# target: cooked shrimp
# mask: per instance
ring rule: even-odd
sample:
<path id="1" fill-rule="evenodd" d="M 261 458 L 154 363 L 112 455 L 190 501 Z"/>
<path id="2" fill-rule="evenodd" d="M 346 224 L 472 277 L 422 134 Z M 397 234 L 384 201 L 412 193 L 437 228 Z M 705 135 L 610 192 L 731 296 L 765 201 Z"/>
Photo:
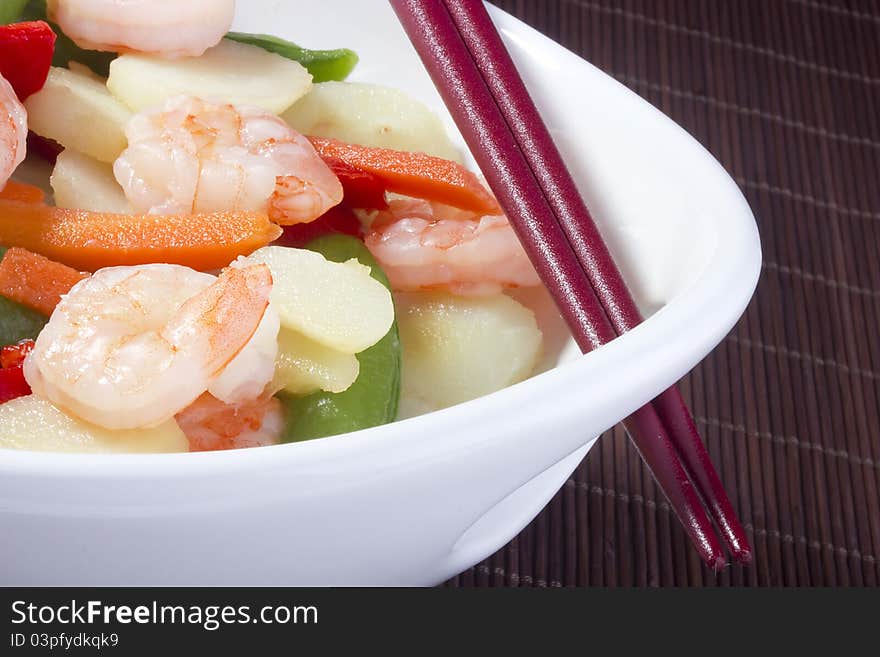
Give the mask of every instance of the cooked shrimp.
<path id="1" fill-rule="evenodd" d="M 25 361 L 24 374 L 34 393 L 82 419 L 114 430 L 155 426 L 175 415 L 198 398 L 250 340 L 264 316 L 272 284 L 271 274 L 265 265 L 225 270 L 218 278 L 177 265 L 155 264 L 138 266 L 105 268 L 76 284 L 57 306 Z"/>
<path id="2" fill-rule="evenodd" d="M 198 98 L 181 96 L 166 101 L 164 107 L 148 110 L 134 116 L 125 128 L 129 146 L 114 163 L 114 173 L 135 210 L 157 214 L 189 213 L 234 210 L 266 210 L 279 225 L 311 222 L 342 200 L 343 190 L 338 179 L 315 151 L 308 139 L 295 131 L 279 118 L 259 108 L 212 103 Z"/>
<path id="3" fill-rule="evenodd" d="M 206 392 L 176 416 L 177 424 L 190 441 L 190 451 L 219 450 L 263 446 L 277 443 L 283 426 L 283 416 L 279 399 L 269 396 L 263 396 L 236 404 L 226 404 Z"/>
<path id="4" fill-rule="evenodd" d="M 258 397 L 274 376 L 276 358 L 278 351 L 278 336 L 280 329 L 280 317 L 271 302 L 266 310 L 260 323 L 250 340 L 241 351 L 224 369 L 208 388 L 208 392 L 222 401 L 231 404 L 241 403 Z"/>
<path id="5" fill-rule="evenodd" d="M 0 74 L 0 189 L 2 189 L 18 165 L 24 160 L 26 152 L 27 126 L 27 113 L 9 82 Z"/>
<path id="6" fill-rule="evenodd" d="M 497 293 L 505 288 L 537 285 L 541 282 L 505 216 L 479 216 L 452 208 L 413 199 L 396 199 L 391 201 L 387 210 L 373 214 L 365 239 L 365 244 L 383 268 L 395 290 L 410 291 L 429 289 L 445 289 L 455 293 L 472 295 Z"/>
<path id="7" fill-rule="evenodd" d="M 85 49 L 118 52 L 142 52 L 159 54 L 168 57 L 197 56 L 218 43 L 230 28 L 234 13 L 234 0 L 97 0 L 47 0 L 48 15 L 76 44 Z"/>

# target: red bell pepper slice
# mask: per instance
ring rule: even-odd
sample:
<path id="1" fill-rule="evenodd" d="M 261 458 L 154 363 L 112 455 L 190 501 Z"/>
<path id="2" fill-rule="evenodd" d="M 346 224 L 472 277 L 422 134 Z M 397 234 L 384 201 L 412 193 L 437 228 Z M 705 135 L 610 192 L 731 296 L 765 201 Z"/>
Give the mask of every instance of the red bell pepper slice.
<path id="1" fill-rule="evenodd" d="M 387 209 L 385 194 L 386 188 L 384 182 L 376 176 L 352 165 L 339 158 L 333 157 L 324 157 L 325 162 L 341 182 L 344 192 L 342 205 L 351 208 L 374 209 Z"/>
<path id="2" fill-rule="evenodd" d="M 284 231 L 282 236 L 278 239 L 277 244 L 285 246 L 300 248 L 312 240 L 327 234 L 339 233 L 360 237 L 360 222 L 349 208 L 342 206 L 336 206 L 312 222 L 292 225 L 282 227 Z"/>
<path id="3" fill-rule="evenodd" d="M 0 404 L 4 403 L 13 399 L 31 394 L 31 390 L 27 382 L 24 377 L 22 366 L 18 366 L 6 369 L 0 369 Z"/>
<path id="4" fill-rule="evenodd" d="M 27 339 L 19 342 L 17 344 L 4 346 L 0 351 L 0 366 L 4 369 L 9 368 L 13 368 L 22 364 L 25 358 L 32 350 L 35 344 L 33 340 Z"/>
<path id="5" fill-rule="evenodd" d="M 0 391 L 0 404 L 4 403 L 13 399 L 31 394 L 31 389 L 23 374 L 23 361 L 33 348 L 34 340 L 23 340 L 15 345 L 9 345 L 0 349 Z"/>
<path id="6" fill-rule="evenodd" d="M 14 345 L 9 345 L 0 349 L 0 391 L 0 404 L 4 403 L 13 399 L 31 394 L 31 389 L 23 374 L 23 364 L 25 357 L 32 351 L 34 344 L 34 340 L 24 340 Z"/>
<path id="7" fill-rule="evenodd" d="M 56 35 L 45 21 L 32 21 L 0 26 L 0 73 L 12 86 L 21 101 L 42 88 L 46 81 L 53 57 Z"/>

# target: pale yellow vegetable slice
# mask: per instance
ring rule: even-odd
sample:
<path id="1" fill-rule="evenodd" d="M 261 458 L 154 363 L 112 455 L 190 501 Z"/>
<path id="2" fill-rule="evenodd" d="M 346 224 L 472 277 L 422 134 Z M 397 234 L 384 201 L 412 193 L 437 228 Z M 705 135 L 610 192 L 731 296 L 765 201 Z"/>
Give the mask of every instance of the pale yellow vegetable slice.
<path id="1" fill-rule="evenodd" d="M 55 140 L 63 146 L 77 151 L 104 162 L 113 162 L 128 145 L 123 129 L 131 115 L 130 110 L 111 95 L 102 81 L 89 74 L 56 67 L 51 67 L 45 86 L 26 100 L 25 105 L 28 115 L 28 127 L 37 134 Z"/>
<path id="2" fill-rule="evenodd" d="M 66 68 L 74 72 L 85 76 L 100 82 L 101 84 L 106 85 L 106 79 L 84 64 L 72 60 L 67 63 Z"/>
<path id="3" fill-rule="evenodd" d="M 129 214 L 134 213 L 123 190 L 114 177 L 111 165 L 94 159 L 88 156 L 70 149 L 65 149 L 58 157 L 50 181 L 54 194 L 55 206 L 63 208 L 80 209 L 95 212 Z"/>
<path id="4" fill-rule="evenodd" d="M 0 405 L 0 448 L 40 451 L 100 453 L 117 453 L 136 452 L 140 453 L 183 452 L 188 451 L 188 441 L 173 419 L 153 428 L 129 430 L 111 430 L 81 421 L 66 414 L 48 402 L 32 395 L 15 399 Z"/>
<path id="5" fill-rule="evenodd" d="M 424 153 L 460 162 L 461 154 L 451 142 L 441 121 L 426 105 L 397 89 L 373 84 L 331 81 L 314 85 L 311 91 L 281 116 L 295 129 L 303 134 L 331 138 L 367 146 Z"/>
<path id="6" fill-rule="evenodd" d="M 502 294 L 484 297 L 463 297 L 442 293 L 410 293 L 397 295 L 398 319 L 402 349 L 401 417 L 443 408 L 494 392 L 526 378 L 531 374 L 541 354 L 542 336 L 532 312 L 514 300 Z"/>
<path id="7" fill-rule="evenodd" d="M 282 389 L 292 394 L 308 394 L 320 390 L 336 393 L 345 391 L 357 378 L 359 371 L 359 363 L 356 356 L 334 350 L 289 329 L 281 329 L 278 338 L 279 346 L 273 388 Z"/>
<path id="8" fill-rule="evenodd" d="M 276 114 L 283 112 L 311 89 L 311 76 L 301 64 L 257 47 L 224 39 L 217 45 L 198 57 L 172 59 L 140 53 L 123 54 L 111 63 L 107 87 L 113 95 L 132 110 L 139 111 L 162 104 L 166 99 L 183 94 L 234 104 L 257 106 Z"/>
<path id="9" fill-rule="evenodd" d="M 388 332 L 394 319 L 394 307 L 390 292 L 380 283 L 370 276 L 370 269 L 353 259 L 343 263 L 330 262 L 318 253 L 307 250 L 276 246 L 268 246 L 259 249 L 249 256 L 236 261 L 235 266 L 253 263 L 264 263 L 269 266 L 273 279 L 271 299 L 281 318 L 282 327 L 296 331 L 322 345 L 346 354 L 358 353 L 378 342 Z"/>

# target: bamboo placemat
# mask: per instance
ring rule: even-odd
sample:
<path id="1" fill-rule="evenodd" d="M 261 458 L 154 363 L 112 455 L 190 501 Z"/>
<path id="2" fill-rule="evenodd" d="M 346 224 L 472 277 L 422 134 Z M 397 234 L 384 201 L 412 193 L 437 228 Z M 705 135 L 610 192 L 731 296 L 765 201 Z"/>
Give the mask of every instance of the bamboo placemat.
<path id="1" fill-rule="evenodd" d="M 880 204 L 880 0 L 492 0 L 615 77 L 681 124 L 714 154 L 740 184 L 757 218 L 765 252 L 758 292 L 741 322 L 712 354 L 680 384 L 753 544 L 756 559 L 751 567 L 728 567 L 718 576 L 703 568 L 620 428 L 607 432 L 540 516 L 504 549 L 447 583 L 452 586 L 733 586 L 877 585 L 880 580 Z"/>

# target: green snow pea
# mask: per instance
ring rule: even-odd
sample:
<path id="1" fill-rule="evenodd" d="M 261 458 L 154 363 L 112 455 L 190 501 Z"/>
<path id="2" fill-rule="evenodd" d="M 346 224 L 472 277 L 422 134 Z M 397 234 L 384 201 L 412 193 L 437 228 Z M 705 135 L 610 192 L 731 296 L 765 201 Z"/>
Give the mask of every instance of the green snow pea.
<path id="1" fill-rule="evenodd" d="M 348 49 L 320 50 L 311 50 L 303 48 L 293 43 L 271 35 L 230 32 L 225 37 L 238 42 L 256 46 L 300 63 L 309 71 L 313 78 L 313 82 L 336 81 L 344 80 L 350 73 L 358 62 L 358 57 L 356 53 Z"/>
<path id="2" fill-rule="evenodd" d="M 4 297 L 0 296 L 0 346 L 10 345 L 27 338 L 35 339 L 48 320 L 48 318 L 35 311 Z"/>
<path id="3" fill-rule="evenodd" d="M 16 21 L 21 17 L 28 0 L 0 0 L 0 24 L 8 24 Z"/>
<path id="4" fill-rule="evenodd" d="M 389 331 L 378 343 L 356 355 L 360 365 L 360 375 L 349 388 L 341 393 L 319 392 L 304 396 L 294 396 L 283 393 L 279 394 L 285 412 L 285 423 L 281 442 L 295 442 L 338 434 L 388 423 L 396 419 L 400 388 L 401 351 L 396 320 Z M 307 244 L 306 248 L 318 252 L 330 261 L 341 262 L 354 258 L 371 268 L 373 277 L 390 289 L 388 280 L 362 242 L 354 237 L 338 234 L 321 237 Z"/>

